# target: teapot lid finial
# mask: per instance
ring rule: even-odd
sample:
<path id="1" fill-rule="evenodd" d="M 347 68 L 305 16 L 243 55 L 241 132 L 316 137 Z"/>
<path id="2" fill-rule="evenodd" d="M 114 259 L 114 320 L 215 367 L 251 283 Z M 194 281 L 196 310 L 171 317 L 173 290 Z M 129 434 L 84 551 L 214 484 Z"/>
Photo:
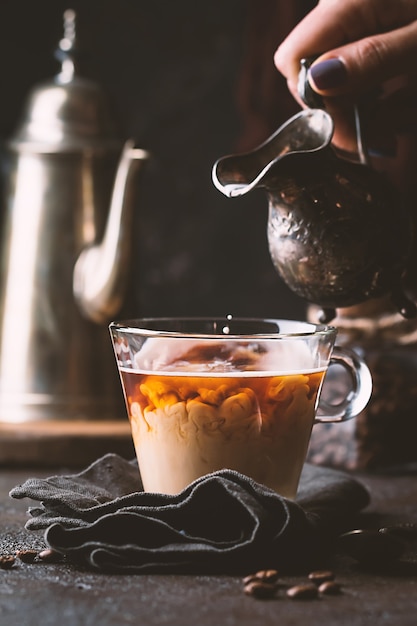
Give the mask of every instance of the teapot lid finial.
<path id="1" fill-rule="evenodd" d="M 63 15 L 63 34 L 55 51 L 55 57 L 61 64 L 60 72 L 51 79 L 35 85 L 29 93 L 17 131 L 9 142 L 9 146 L 13 151 L 29 150 L 48 153 L 91 150 L 116 152 L 120 150 L 121 143 L 116 133 L 106 98 L 99 84 L 92 80 L 79 75 L 78 64 L 81 55 L 76 35 L 76 12 L 68 8 Z"/>
<path id="2" fill-rule="evenodd" d="M 58 75 L 59 81 L 63 83 L 70 82 L 74 77 L 75 72 L 76 50 L 76 15 L 75 11 L 71 9 L 67 9 L 63 15 L 63 20 L 64 32 L 63 36 L 59 42 L 58 47 L 55 53 L 55 57 L 62 63 L 61 71 Z"/>

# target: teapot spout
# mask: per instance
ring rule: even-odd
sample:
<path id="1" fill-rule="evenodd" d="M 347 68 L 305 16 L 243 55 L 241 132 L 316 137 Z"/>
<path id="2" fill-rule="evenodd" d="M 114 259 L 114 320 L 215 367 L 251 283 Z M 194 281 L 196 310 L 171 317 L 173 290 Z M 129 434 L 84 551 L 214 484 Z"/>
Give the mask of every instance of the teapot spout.
<path id="1" fill-rule="evenodd" d="M 262 144 L 252 151 L 238 155 L 228 155 L 217 160 L 212 169 L 212 180 L 217 189 L 228 197 L 235 197 L 242 196 L 258 186 L 268 187 L 268 177 L 272 175 L 272 170 L 276 170 L 275 166 L 286 156 L 292 154 L 301 154 L 317 152 L 329 145 L 333 135 L 334 127 L 333 121 L 330 115 L 322 109 L 307 109 L 300 112 L 288 120 L 269 138 Z"/>
<path id="2" fill-rule="evenodd" d="M 122 306 L 127 285 L 127 279 L 132 247 L 132 223 L 134 200 L 134 191 L 137 174 L 149 157 L 149 152 L 135 147 L 132 141 L 128 141 L 123 148 L 116 174 L 105 231 L 102 241 L 82 250 L 75 264 L 73 274 L 73 291 L 75 299 L 82 313 L 92 321 L 103 324 L 107 323 L 116 316 Z"/>

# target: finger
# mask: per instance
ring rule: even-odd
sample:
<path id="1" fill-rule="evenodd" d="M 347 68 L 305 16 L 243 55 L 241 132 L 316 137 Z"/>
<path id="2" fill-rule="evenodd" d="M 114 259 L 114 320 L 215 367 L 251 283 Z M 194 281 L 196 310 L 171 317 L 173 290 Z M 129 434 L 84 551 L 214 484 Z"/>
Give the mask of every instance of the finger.
<path id="1" fill-rule="evenodd" d="M 322 95 L 331 96 L 362 92 L 381 84 L 398 75 L 416 72 L 415 63 L 417 52 L 417 21 L 408 25 L 390 32 L 379 35 L 364 38 L 354 43 L 343 46 L 321 56 L 310 67 L 308 78 L 313 89 Z"/>
<path id="2" fill-rule="evenodd" d="M 345 99 L 335 98 L 323 99 L 326 110 L 332 118 L 334 125 L 334 131 L 331 143 L 344 153 L 352 155 L 352 158 L 358 158 L 359 149 L 355 123 L 354 110 L 353 106 Z"/>
<path id="3" fill-rule="evenodd" d="M 307 57 L 312 57 L 326 53 L 328 58 L 335 55 L 334 50 L 352 42 L 388 31 L 392 28 L 396 29 L 417 19 L 417 0 L 321 0 L 317 6 L 297 25 L 279 47 L 274 56 L 274 61 L 277 68 L 287 79 L 289 85 L 295 88 L 300 67 L 300 59 Z"/>
<path id="4" fill-rule="evenodd" d="M 361 37 L 365 34 L 360 26 L 369 21 L 368 34 L 372 33 L 372 27 L 376 28 L 370 15 L 367 19 L 362 13 L 360 5 L 359 9 L 352 8 L 352 2 L 327 2 L 322 0 L 292 31 L 278 48 L 274 56 L 274 61 L 277 68 L 287 79 L 291 85 L 295 85 L 300 67 L 300 59 L 307 57 L 313 57 Z M 369 4 L 364 2 L 365 9 Z"/>

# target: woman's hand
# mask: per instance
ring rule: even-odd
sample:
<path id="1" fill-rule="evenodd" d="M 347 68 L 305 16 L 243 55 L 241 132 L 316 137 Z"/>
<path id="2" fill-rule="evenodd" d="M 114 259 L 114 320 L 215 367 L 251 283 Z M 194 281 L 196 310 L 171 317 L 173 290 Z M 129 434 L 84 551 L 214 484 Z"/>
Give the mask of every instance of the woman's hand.
<path id="1" fill-rule="evenodd" d="M 378 103 L 374 100 L 373 109 L 367 111 L 371 125 L 369 131 L 377 136 L 377 128 L 395 133 L 411 124 L 416 125 L 416 101 L 397 89 L 417 76 L 417 0 L 321 0 L 315 8 L 299 23 L 277 49 L 274 59 L 277 69 L 286 77 L 290 91 L 300 103 L 297 86 L 301 58 L 317 57 L 308 72 L 308 80 L 313 90 L 323 96 L 326 109 L 334 116 L 337 132 L 335 136 L 336 142 L 345 149 L 352 149 L 353 140 L 347 114 L 353 102 L 361 102 L 369 94 L 383 87 Z"/>

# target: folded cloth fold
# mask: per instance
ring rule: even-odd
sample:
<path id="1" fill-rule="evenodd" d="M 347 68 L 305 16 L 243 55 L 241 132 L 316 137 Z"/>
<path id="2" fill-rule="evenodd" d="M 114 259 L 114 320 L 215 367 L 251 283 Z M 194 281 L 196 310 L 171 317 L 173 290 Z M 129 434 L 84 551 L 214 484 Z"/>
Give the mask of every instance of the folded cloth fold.
<path id="1" fill-rule="evenodd" d="M 29 509 L 30 518 L 26 524 L 28 530 L 46 529 L 45 538 L 48 545 L 76 563 L 107 572 L 150 573 L 242 573 L 265 567 L 291 571 L 316 565 L 327 548 L 326 536 L 330 530 L 335 534 L 346 519 L 368 505 L 369 494 L 362 484 L 350 476 L 336 470 L 306 464 L 301 478 L 298 500 L 294 502 L 282 497 L 270 489 L 235 471 L 222 470 L 200 478 L 176 495 L 143 492 L 136 462 L 129 462 L 117 455 L 109 454 L 98 460 L 81 473 L 67 476 L 54 476 L 44 479 L 31 478 L 10 491 L 12 498 L 30 498 L 40 503 Z"/>

